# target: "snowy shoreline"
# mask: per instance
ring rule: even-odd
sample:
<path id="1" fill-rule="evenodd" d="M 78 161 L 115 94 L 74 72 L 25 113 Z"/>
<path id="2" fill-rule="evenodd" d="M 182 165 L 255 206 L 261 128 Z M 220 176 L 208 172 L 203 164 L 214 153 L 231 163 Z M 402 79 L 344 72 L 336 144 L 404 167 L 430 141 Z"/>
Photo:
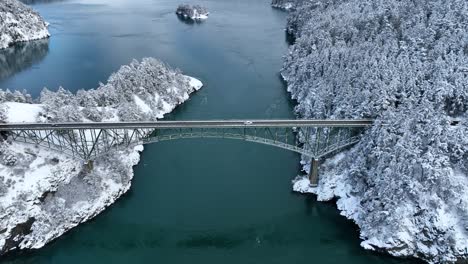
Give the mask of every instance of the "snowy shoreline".
<path id="1" fill-rule="evenodd" d="M 355 222 L 360 228 L 361 247 L 399 257 L 414 257 L 430 263 L 464 263 L 468 257 L 468 140 L 468 101 L 467 48 L 466 44 L 468 11 L 467 2 L 462 0 L 419 2 L 372 0 L 352 0 L 343 2 L 299 1 L 288 17 L 287 31 L 294 36 L 295 41 L 285 58 L 281 73 L 287 84 L 291 97 L 299 102 L 294 111 L 302 118 L 373 118 L 375 124 L 363 134 L 362 140 L 346 152 L 324 162 L 319 168 L 320 180 L 317 188 L 309 188 L 308 178 L 297 178 L 292 188 L 299 193 L 315 193 L 320 201 L 337 200 L 337 206 L 342 215 Z M 303 159 L 301 163 L 307 172 L 310 168 L 309 159 Z"/>
<path id="2" fill-rule="evenodd" d="M 95 160 L 91 169 L 80 161 L 50 150 L 22 143 L 0 141 L 0 197 L 0 255 L 20 249 L 38 249 L 55 239 L 74 227 L 95 217 L 130 189 L 134 174 L 133 167 L 139 163 L 143 145 L 117 150 Z M 62 89 L 56 92 L 44 91 L 39 105 L 22 102 L 0 102 L 0 114 L 6 122 L 48 122 L 65 118 L 75 118 L 77 113 L 82 122 L 92 122 L 91 118 L 101 115 L 101 121 L 133 120 L 134 118 L 156 120 L 171 112 L 178 105 L 189 99 L 189 94 L 200 89 L 204 85 L 198 79 L 180 74 L 177 70 L 168 69 L 165 65 L 151 58 L 145 58 L 141 63 L 136 61 L 123 67 L 109 78 L 109 82 L 94 90 L 83 91 L 73 95 Z M 118 103 L 104 107 L 97 106 L 86 109 L 77 105 L 69 111 L 67 103 L 73 105 L 87 99 L 84 103 L 88 103 L 96 99 L 101 99 L 103 95 L 107 96 L 106 101 L 112 100 Z M 116 98 L 112 92 L 133 87 L 131 93 Z M 15 94 L 17 101 L 28 100 L 21 98 L 21 94 Z M 129 82 L 128 79 L 137 80 L 138 83 Z M 0 97 L 5 97 L 5 92 L 1 92 Z"/>

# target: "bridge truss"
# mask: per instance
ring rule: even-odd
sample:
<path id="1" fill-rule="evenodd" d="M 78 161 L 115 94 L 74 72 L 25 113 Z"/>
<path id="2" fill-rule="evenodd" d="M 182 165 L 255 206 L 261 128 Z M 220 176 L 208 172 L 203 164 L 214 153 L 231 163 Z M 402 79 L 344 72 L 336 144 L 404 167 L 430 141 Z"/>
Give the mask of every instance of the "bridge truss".
<path id="1" fill-rule="evenodd" d="M 340 150 L 358 142 L 364 129 L 372 124 L 372 120 L 224 120 L 219 121 L 168 121 L 146 122 L 96 123 L 60 123 L 54 124 L 42 123 L 0 124 L 0 133 L 12 140 L 43 147 L 57 151 L 69 156 L 88 162 L 117 149 L 123 149 L 138 145 L 171 140 L 202 138 L 221 138 L 248 141 L 278 147 L 299 153 L 312 158 L 312 166 L 310 174 L 312 184 L 316 184 L 318 180 L 317 168 L 319 160 L 330 154 Z"/>

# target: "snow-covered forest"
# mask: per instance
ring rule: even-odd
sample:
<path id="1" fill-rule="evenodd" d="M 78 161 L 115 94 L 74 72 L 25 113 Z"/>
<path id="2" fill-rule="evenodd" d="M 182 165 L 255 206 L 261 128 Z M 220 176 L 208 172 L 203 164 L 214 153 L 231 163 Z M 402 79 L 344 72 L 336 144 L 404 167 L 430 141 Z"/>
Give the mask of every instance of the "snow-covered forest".
<path id="1" fill-rule="evenodd" d="M 3 133 L 0 148 L 0 254 L 16 249 L 39 248 L 81 223 L 97 215 L 129 189 L 133 175 L 133 166 L 137 164 L 143 147 L 139 146 L 116 150 L 94 161 L 92 168 L 85 165 L 80 161 L 46 149 L 12 141 Z M 96 89 L 81 91 L 74 95 L 62 87 L 54 92 L 44 88 L 36 103 L 26 92 L 0 91 L 0 121 L 5 122 L 58 122 L 75 121 L 79 122 L 110 121 L 157 120 L 189 98 L 189 94 L 201 88 L 202 83 L 194 78 L 186 76 L 153 58 L 145 58 L 140 62 L 135 60 L 128 65 L 123 66 L 115 73 L 110 76 L 106 84 L 102 84 Z"/>
<path id="2" fill-rule="evenodd" d="M 295 190 L 318 193 L 318 200 L 328 200 L 338 196 L 338 209 L 360 227 L 362 246 L 368 249 L 381 250 L 396 256 L 412 256 L 436 263 L 457 261 L 468 257 L 468 131 L 467 127 L 468 91 L 468 2 L 464 0 L 401 1 L 393 0 L 348 0 L 340 1 L 303 1 L 289 16 L 287 29 L 296 38 L 286 57 L 282 74 L 294 99 L 298 101 L 296 112 L 302 118 L 374 118 L 376 124 L 367 131 L 362 140 L 347 153 L 325 163 L 321 169 L 321 179 L 318 189 L 311 189 L 302 181 L 296 182 Z"/>
<path id="3" fill-rule="evenodd" d="M 118 119 L 122 121 L 154 120 L 169 112 L 177 105 L 188 99 L 190 93 L 194 91 L 194 86 L 200 88 L 201 84 L 194 84 L 195 80 L 181 74 L 179 70 L 173 69 L 157 60 L 152 58 L 144 58 L 141 63 L 135 60 L 130 64 L 122 66 L 118 72 L 111 75 L 106 84 L 101 84 L 97 89 L 89 90 L 81 90 L 75 95 L 60 87 L 57 92 L 52 92 L 47 89 L 42 90 L 39 102 L 44 105 L 43 118 L 49 121 L 58 122 L 85 121 L 105 121 Z"/>
<path id="4" fill-rule="evenodd" d="M 14 43 L 46 38 L 50 36 L 47 28 L 47 24 L 40 15 L 29 7 L 16 0 L 2 0 L 0 3 L 0 49 L 6 48 Z"/>

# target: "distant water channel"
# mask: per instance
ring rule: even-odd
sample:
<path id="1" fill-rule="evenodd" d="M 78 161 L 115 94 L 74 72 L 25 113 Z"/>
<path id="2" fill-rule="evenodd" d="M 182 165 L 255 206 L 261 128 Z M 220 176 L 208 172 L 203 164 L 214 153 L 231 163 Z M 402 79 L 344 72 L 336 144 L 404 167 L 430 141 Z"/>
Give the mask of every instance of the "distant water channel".
<path id="1" fill-rule="evenodd" d="M 137 167 L 131 191 L 105 212 L 91 221 L 76 228 L 51 244 L 37 251 L 15 254 L 3 259 L 0 263 L 68 264 L 137 263 L 338 263 L 414 263 L 409 261 L 371 253 L 360 248 L 357 227 L 340 215 L 333 203 L 318 203 L 313 196 L 301 196 L 291 192 L 291 181 L 300 171 L 299 156 L 294 153 L 266 146 L 236 141 L 207 139 L 165 142 L 147 146 Z M 80 0 L 58 1 L 43 0 L 33 6 L 51 23 L 52 39 L 18 47 L 0 53 L 8 58 L 0 67 L 0 88 L 26 89 L 36 97 L 44 86 L 54 90 L 61 86 L 73 91 L 95 87 L 123 64 L 127 64 L 134 58 L 153 56 L 202 80 L 206 86 L 166 118 L 172 120 L 252 118 L 293 118 L 293 103 L 289 98 L 284 85 L 278 75 L 287 46 L 284 30 L 287 14 L 270 8 L 270 0 L 197 0 L 212 12 L 207 22 L 197 24 L 185 23 L 177 18 L 174 11 L 179 2 L 172 0 Z"/>

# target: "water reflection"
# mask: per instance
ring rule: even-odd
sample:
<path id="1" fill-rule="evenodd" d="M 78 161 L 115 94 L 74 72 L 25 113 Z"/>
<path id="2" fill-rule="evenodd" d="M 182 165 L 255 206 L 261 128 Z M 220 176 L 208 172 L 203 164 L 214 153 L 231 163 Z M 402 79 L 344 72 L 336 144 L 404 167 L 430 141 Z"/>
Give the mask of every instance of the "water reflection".
<path id="1" fill-rule="evenodd" d="M 0 80 L 5 79 L 17 73 L 29 68 L 34 65 L 38 63 L 44 59 L 48 53 L 49 49 L 49 39 L 43 39 L 41 40 L 19 43 L 11 47 L 1 50 L 0 51 Z"/>
<path id="2" fill-rule="evenodd" d="M 316 213 L 317 207 L 317 200 L 315 196 L 313 195 L 305 195 L 305 200 L 304 198 L 305 204 L 305 214 L 307 215 L 311 215 L 315 213 Z"/>

